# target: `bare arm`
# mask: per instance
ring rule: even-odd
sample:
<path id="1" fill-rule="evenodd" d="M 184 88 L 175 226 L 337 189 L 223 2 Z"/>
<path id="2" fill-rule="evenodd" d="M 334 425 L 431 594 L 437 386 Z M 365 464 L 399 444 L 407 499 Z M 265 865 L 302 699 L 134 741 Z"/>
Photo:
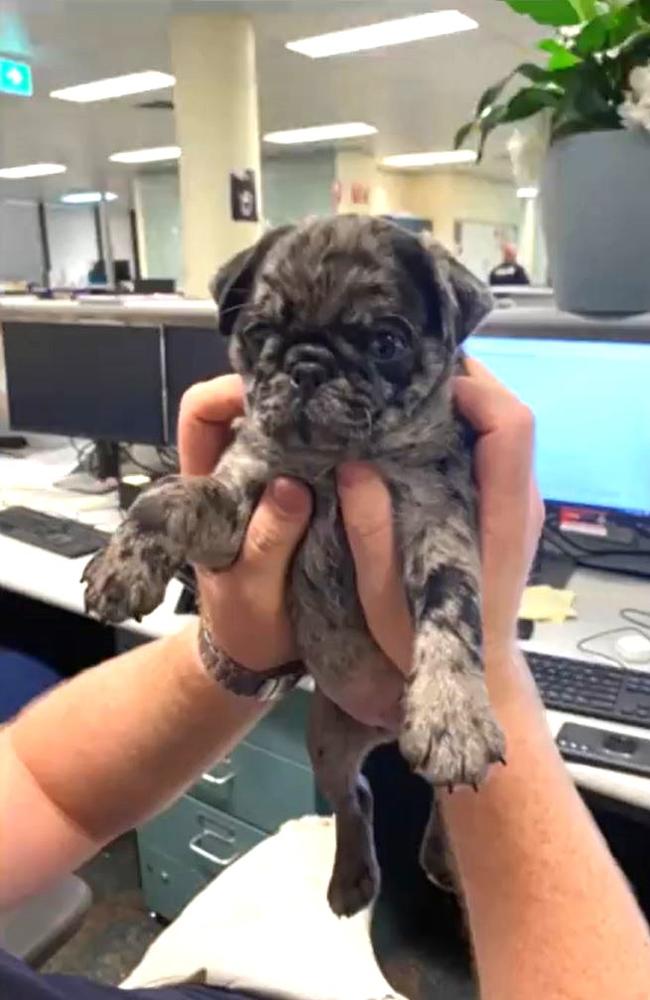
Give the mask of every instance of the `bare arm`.
<path id="1" fill-rule="evenodd" d="M 202 669 L 195 652 L 195 625 L 179 635 L 142 646 L 78 676 L 31 705 L 0 734 L 0 813 L 2 817 L 0 905 L 5 905 L 40 888 L 52 878 L 79 865 L 113 837 L 145 820 L 176 797 L 200 771 L 228 751 L 262 715 L 262 703 L 234 696 L 216 684 Z"/>
<path id="2" fill-rule="evenodd" d="M 12 903 L 81 863 L 117 834 L 145 820 L 186 788 L 206 766 L 224 754 L 256 723 L 265 710 L 257 701 L 234 697 L 205 674 L 197 657 L 195 624 L 179 635 L 143 646 L 78 676 L 31 705 L 0 733 L 0 906 Z M 285 579 L 293 551 L 309 520 L 310 496 L 302 485 L 281 479 L 269 487 L 253 514 L 238 562 L 224 574 L 200 574 L 201 605 L 215 642 L 249 669 L 265 669 L 296 658 L 292 632 L 284 604 Z M 197 386 L 184 400 L 180 428 L 182 465 L 187 474 L 206 474 L 212 469 L 227 438 L 227 424 L 241 408 L 241 386 L 235 377 Z"/>
<path id="3" fill-rule="evenodd" d="M 470 377 L 457 380 L 457 403 L 479 434 L 475 462 L 480 495 L 484 635 L 487 679 L 494 710 L 506 734 L 508 767 L 495 766 L 480 793 L 464 790 L 442 795 L 443 810 L 466 904 L 483 1000 L 593 1000 L 608 997 L 643 1000 L 650 996 L 650 934 L 631 892 L 577 792 L 551 738 L 533 681 L 514 641 L 517 610 L 541 526 L 542 507 L 531 476 L 533 432 L 531 415 L 478 364 L 468 361 Z M 341 504 L 355 560 L 359 593 L 370 627 L 389 656 L 407 673 L 411 664 L 408 613 L 394 551 L 390 497 L 377 477 L 358 484 L 353 509 L 349 491 L 340 484 Z"/>
<path id="4" fill-rule="evenodd" d="M 647 926 L 629 888 L 578 793 L 556 749 L 527 667 L 518 653 L 488 664 L 488 681 L 495 711 L 507 735 L 508 767 L 494 770 L 479 795 L 462 790 L 452 796 L 443 795 L 443 810 L 467 905 L 483 1000 L 558 998 L 593 1000 L 598 997 L 623 997 L 627 1000 L 646 1000 L 650 986 L 650 938 Z"/>

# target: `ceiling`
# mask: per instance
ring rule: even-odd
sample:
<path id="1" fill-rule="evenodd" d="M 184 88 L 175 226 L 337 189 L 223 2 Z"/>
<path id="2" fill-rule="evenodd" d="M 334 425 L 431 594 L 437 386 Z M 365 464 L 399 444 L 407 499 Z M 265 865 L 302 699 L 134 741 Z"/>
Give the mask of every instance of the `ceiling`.
<path id="1" fill-rule="evenodd" d="M 0 0 L 0 53 L 24 58 L 32 64 L 36 92 L 32 100 L 0 95 L 0 166 L 42 161 L 67 163 L 68 174 L 38 181 L 0 181 L 0 197 L 57 197 L 65 191 L 88 188 L 113 190 L 127 199 L 133 168 L 108 163 L 107 156 L 116 150 L 174 143 L 173 111 L 137 109 L 142 100 L 173 97 L 170 90 L 89 105 L 77 105 L 48 98 L 51 89 L 144 69 L 171 70 L 168 41 L 169 21 L 178 10 L 238 10 L 250 13 L 256 31 L 261 127 L 265 131 L 347 120 L 363 120 L 378 126 L 370 145 L 378 155 L 450 147 L 455 130 L 468 117 L 481 91 L 521 61 L 530 59 L 541 29 L 513 12 L 502 0 L 431 0 L 427 3 L 366 0 L 284 2 L 222 3 L 215 0 Z M 455 6 L 480 22 L 479 30 L 365 53 L 313 60 L 284 49 L 285 40 L 389 18 Z M 496 176 L 510 176 L 502 138 L 496 141 L 481 171 Z"/>

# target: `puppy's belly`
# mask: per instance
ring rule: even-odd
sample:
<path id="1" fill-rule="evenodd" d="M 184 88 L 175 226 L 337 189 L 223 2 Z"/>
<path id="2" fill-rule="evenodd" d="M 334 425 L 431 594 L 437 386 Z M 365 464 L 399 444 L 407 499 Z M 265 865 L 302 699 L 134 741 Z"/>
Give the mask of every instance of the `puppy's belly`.
<path id="1" fill-rule="evenodd" d="M 367 725 L 397 732 L 400 727 L 402 698 L 404 683 L 403 675 L 386 657 L 365 629 L 365 623 L 360 623 L 360 627 L 350 627 L 349 623 L 336 624 L 332 619 L 313 609 L 296 608 L 296 633 L 302 657 L 309 671 L 324 694 L 351 716 Z"/>
<path id="2" fill-rule="evenodd" d="M 318 653 L 305 653 L 306 665 L 322 691 L 350 716 L 369 726 L 381 728 L 398 734 L 401 722 L 401 701 L 405 679 L 397 668 L 376 648 L 363 651 L 354 663 L 349 662 L 349 671 L 343 679 L 336 671 L 332 671 L 330 658 L 320 659 Z"/>
<path id="3" fill-rule="evenodd" d="M 350 715 L 366 724 L 394 730 L 399 728 L 400 706 L 404 682 L 403 675 L 385 656 L 370 635 L 357 596 L 354 566 L 336 504 L 333 483 L 331 489 L 317 498 L 317 512 L 295 559 L 289 592 L 291 613 L 302 658 L 323 693 Z"/>

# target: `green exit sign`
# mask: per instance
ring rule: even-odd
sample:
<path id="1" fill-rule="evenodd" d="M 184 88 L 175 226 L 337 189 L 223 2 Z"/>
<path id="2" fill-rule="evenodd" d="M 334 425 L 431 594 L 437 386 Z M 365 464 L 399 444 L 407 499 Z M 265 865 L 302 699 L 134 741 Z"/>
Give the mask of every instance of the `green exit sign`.
<path id="1" fill-rule="evenodd" d="M 31 97 L 33 93 L 33 83 L 31 67 L 27 64 L 2 57 L 0 57 L 0 92 L 18 96 Z"/>

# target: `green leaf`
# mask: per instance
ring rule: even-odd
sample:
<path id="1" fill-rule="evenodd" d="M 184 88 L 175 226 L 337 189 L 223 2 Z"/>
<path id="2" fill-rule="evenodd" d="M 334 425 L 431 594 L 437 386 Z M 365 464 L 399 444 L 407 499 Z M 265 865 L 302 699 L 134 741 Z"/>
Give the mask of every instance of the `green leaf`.
<path id="1" fill-rule="evenodd" d="M 477 106 L 476 113 L 478 119 L 486 109 L 491 108 L 494 103 L 510 80 L 516 71 L 515 70 L 496 84 L 488 88 L 483 94 Z"/>
<path id="2" fill-rule="evenodd" d="M 613 48 L 617 47 L 622 44 L 641 26 L 640 17 L 640 5 L 636 1 L 610 14 L 611 22 L 609 33 L 609 45 Z"/>
<path id="3" fill-rule="evenodd" d="M 454 149 L 460 149 L 468 137 L 477 127 L 476 122 L 475 121 L 471 121 L 460 128 L 456 134 L 454 142 Z"/>
<path id="4" fill-rule="evenodd" d="M 638 6 L 641 17 L 646 21 L 650 22 L 650 0 L 638 0 Z"/>
<path id="5" fill-rule="evenodd" d="M 582 20 L 570 0 L 502 0 L 517 13 L 527 15 L 534 19 L 538 24 L 557 26 L 555 27 L 579 24 Z"/>
<path id="6" fill-rule="evenodd" d="M 483 155 L 486 142 L 491 132 L 501 124 L 507 112 L 507 105 L 494 106 L 489 114 L 483 118 L 480 124 L 480 138 L 478 152 L 478 163 L 482 160 Z"/>
<path id="7" fill-rule="evenodd" d="M 537 87 L 523 88 L 516 94 L 507 105 L 505 112 L 499 123 L 512 122 L 525 119 L 548 107 L 556 108 L 559 104 L 561 99 L 560 95 L 548 90 Z"/>
<path id="8" fill-rule="evenodd" d="M 554 76 L 548 70 L 533 63 L 523 63 L 513 72 L 524 76 L 532 82 L 537 83 L 545 83 L 552 82 Z"/>
<path id="9" fill-rule="evenodd" d="M 577 55 L 581 57 L 588 56 L 596 52 L 600 52 L 609 47 L 610 29 L 612 19 L 611 15 L 606 14 L 589 21 L 584 27 L 576 39 L 574 45 L 574 50 Z"/>
<path id="10" fill-rule="evenodd" d="M 573 6 L 581 21 L 589 21 L 597 16 L 598 11 L 597 0 L 571 0 Z"/>
<path id="11" fill-rule="evenodd" d="M 547 67 L 550 72 L 566 69 L 576 66 L 581 62 L 581 58 L 573 54 L 571 51 L 558 41 L 554 39 L 547 39 L 542 41 L 538 44 L 538 48 L 549 53 L 551 57 Z"/>

